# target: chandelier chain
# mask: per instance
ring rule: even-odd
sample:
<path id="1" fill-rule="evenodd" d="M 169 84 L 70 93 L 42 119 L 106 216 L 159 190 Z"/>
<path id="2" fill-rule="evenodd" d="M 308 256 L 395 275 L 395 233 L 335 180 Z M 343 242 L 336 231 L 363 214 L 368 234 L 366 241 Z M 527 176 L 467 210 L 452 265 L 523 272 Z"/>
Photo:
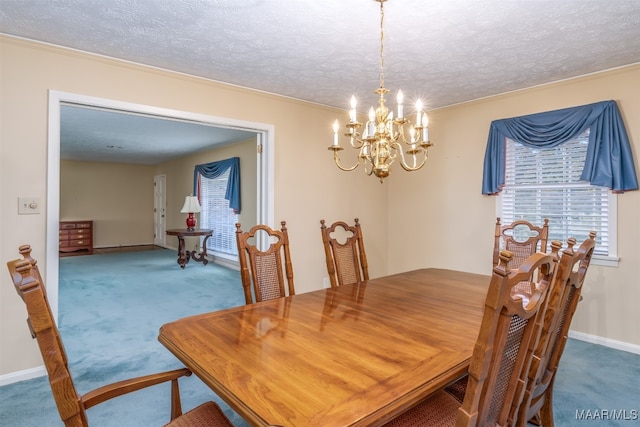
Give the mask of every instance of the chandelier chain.
<path id="1" fill-rule="evenodd" d="M 339 141 L 340 124 L 337 118 L 333 124 L 333 144 L 329 146 L 328 150 L 333 151 L 334 162 L 339 169 L 345 171 L 352 171 L 362 164 L 366 174 L 376 176 L 382 182 L 389 174 L 393 163 L 397 161 L 405 171 L 416 171 L 422 168 L 426 162 L 428 155 L 427 150 L 433 145 L 429 139 L 427 114 L 423 110 L 422 101 L 418 99 L 415 105 L 415 121 L 412 125 L 410 118 L 405 115 L 403 93 L 399 89 L 397 97 L 397 116 L 386 106 L 385 96 L 389 91 L 384 87 L 385 83 L 384 38 L 384 3 L 388 0 L 373 0 L 380 3 L 380 86 L 373 92 L 379 95 L 377 108 L 369 107 L 368 121 L 362 123 L 358 121 L 357 101 L 355 96 L 351 96 L 349 117 L 344 135 L 348 138 L 348 145 L 358 151 L 357 160 L 350 166 L 344 166 L 339 157 L 340 151 L 344 150 Z"/>
<path id="2" fill-rule="evenodd" d="M 380 87 L 383 88 L 384 86 L 384 46 L 384 1 L 381 1 L 380 4 L 380 62 L 381 66 L 380 75 Z"/>

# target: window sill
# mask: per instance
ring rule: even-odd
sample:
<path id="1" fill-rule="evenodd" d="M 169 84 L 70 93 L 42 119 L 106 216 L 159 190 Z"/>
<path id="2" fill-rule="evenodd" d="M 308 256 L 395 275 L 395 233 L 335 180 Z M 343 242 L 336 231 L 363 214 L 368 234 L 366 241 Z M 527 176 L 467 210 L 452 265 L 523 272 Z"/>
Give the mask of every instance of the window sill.
<path id="1" fill-rule="evenodd" d="M 620 259 L 619 257 L 618 257 L 599 255 L 594 254 L 592 257 L 591 264 L 596 265 L 608 267 L 616 267 L 617 269 Z"/>
<path id="2" fill-rule="evenodd" d="M 238 256 L 217 252 L 210 250 L 207 256 L 212 261 L 216 264 L 235 270 L 239 270 L 239 263 Z"/>

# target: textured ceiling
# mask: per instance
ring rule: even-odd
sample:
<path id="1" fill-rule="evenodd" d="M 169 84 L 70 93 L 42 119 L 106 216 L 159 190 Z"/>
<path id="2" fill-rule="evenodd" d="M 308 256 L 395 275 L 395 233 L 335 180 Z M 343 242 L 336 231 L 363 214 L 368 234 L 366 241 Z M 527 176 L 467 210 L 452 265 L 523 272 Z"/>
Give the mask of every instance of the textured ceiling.
<path id="1" fill-rule="evenodd" d="M 50 43 L 327 105 L 346 108 L 351 93 L 357 95 L 363 110 L 375 102 L 374 90 L 379 83 L 379 3 L 368 0 L 1 0 L 0 5 L 0 32 L 7 34 Z M 629 64 L 640 62 L 640 0 L 388 0 L 385 4 L 385 84 L 393 92 L 401 88 L 407 99 L 420 98 L 431 109 Z"/>

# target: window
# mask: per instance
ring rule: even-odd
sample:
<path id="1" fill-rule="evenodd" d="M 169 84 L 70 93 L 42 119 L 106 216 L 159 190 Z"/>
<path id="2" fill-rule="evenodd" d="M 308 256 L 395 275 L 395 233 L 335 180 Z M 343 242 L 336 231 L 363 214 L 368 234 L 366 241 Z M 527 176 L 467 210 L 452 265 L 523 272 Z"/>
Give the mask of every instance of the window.
<path id="1" fill-rule="evenodd" d="M 497 202 L 498 215 L 504 224 L 523 219 L 538 225 L 542 224 L 544 218 L 549 218 L 549 242 L 556 239 L 565 243 L 568 237 L 574 237 L 579 243 L 588 237 L 589 232 L 593 230 L 597 232 L 597 243 L 593 258 L 604 258 L 614 262 L 602 262 L 601 264 L 615 265 L 617 254 L 615 240 L 615 218 L 616 196 L 610 194 L 607 188 L 594 186 L 587 182 L 579 180 L 586 158 L 589 135 L 589 128 L 587 131 L 567 142 L 553 148 L 541 149 L 526 147 L 508 138 L 506 143 L 505 162 L 505 184 Z"/>
<path id="2" fill-rule="evenodd" d="M 235 225 L 238 221 L 238 216 L 229 206 L 229 201 L 225 199 L 225 194 L 227 190 L 227 185 L 231 169 L 228 169 L 218 177 L 210 179 L 200 175 L 200 193 L 201 212 L 200 216 L 201 228 L 206 228 L 214 230 L 212 237 L 207 240 L 207 250 L 212 251 L 215 255 L 234 259 L 237 255 L 237 248 L 235 236 Z"/>

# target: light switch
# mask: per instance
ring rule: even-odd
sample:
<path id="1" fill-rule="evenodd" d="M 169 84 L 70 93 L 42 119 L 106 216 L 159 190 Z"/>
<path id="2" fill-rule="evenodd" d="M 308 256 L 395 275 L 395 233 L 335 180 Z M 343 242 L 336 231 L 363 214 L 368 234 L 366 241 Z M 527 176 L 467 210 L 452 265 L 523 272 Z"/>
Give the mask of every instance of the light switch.
<path id="1" fill-rule="evenodd" d="M 35 197 L 18 197 L 18 214 L 40 214 L 40 202 L 39 198 Z"/>

